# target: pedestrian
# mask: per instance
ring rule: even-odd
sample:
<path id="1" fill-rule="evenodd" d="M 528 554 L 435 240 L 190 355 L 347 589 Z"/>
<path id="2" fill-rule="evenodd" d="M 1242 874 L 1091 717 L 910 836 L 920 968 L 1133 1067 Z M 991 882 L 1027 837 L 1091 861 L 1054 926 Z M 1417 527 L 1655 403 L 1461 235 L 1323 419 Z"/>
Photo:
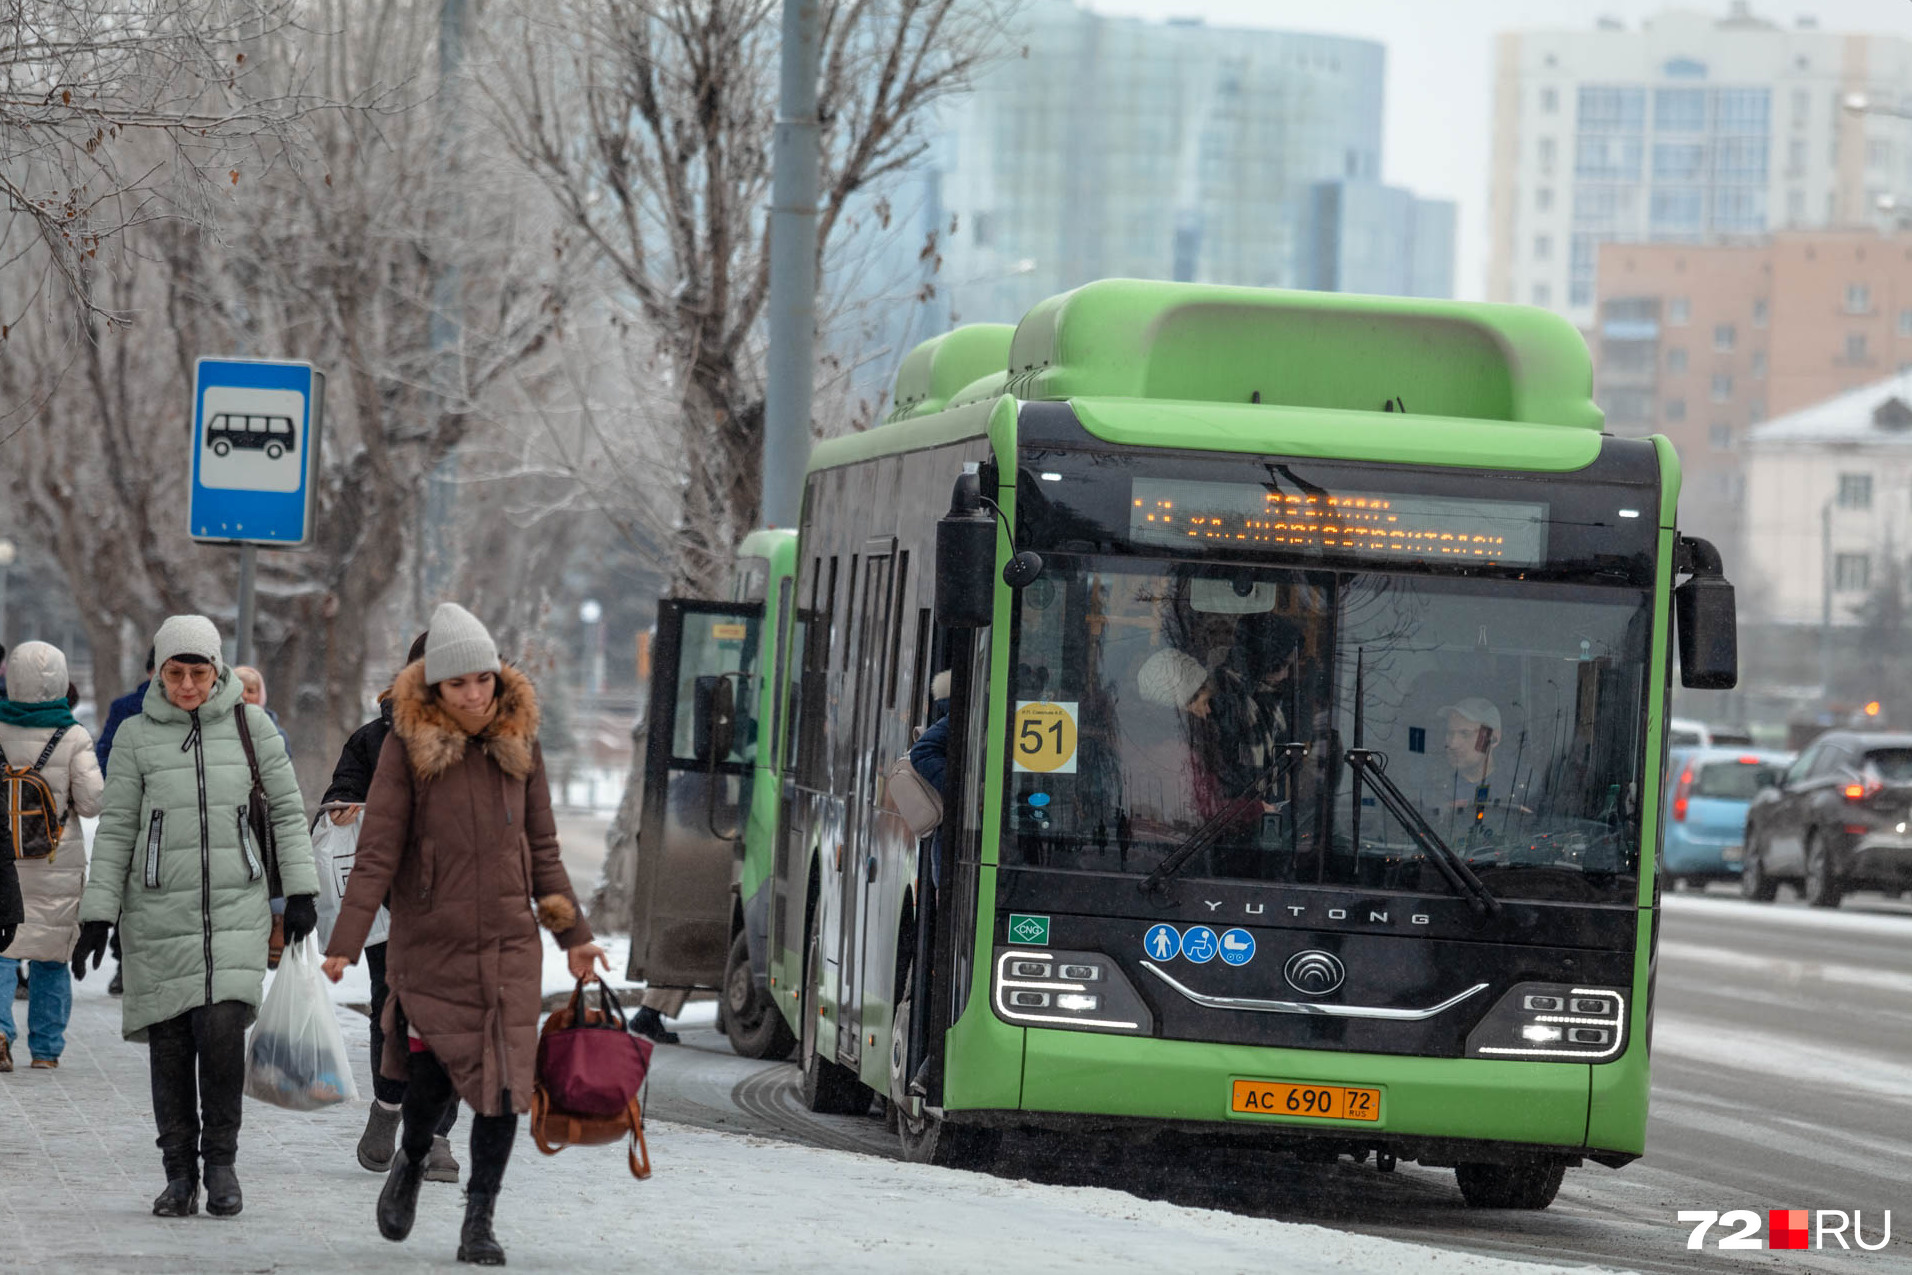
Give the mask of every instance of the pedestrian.
<path id="1" fill-rule="evenodd" d="M 289 941 L 299 942 L 316 928 L 316 880 L 302 800 L 290 760 L 265 715 L 242 701 L 240 684 L 223 662 L 219 633 L 205 616 L 174 616 L 161 625 L 154 644 L 159 677 L 151 683 L 139 714 L 119 727 L 107 771 L 104 807 L 93 846 L 93 869 L 81 905 L 81 935 L 73 956 L 73 973 L 83 977 L 87 956 L 96 969 L 116 920 L 124 936 L 122 1031 L 127 1039 L 148 1044 L 155 1120 L 167 1185 L 152 1207 L 158 1217 L 196 1214 L 202 1158 L 208 1213 L 235 1216 L 244 1202 L 235 1169 L 245 1067 L 245 1035 L 261 1001 L 269 920 L 266 864 L 246 819 L 253 777 L 240 731 L 250 738 L 265 792 L 287 904 L 285 925 Z"/>
<path id="2" fill-rule="evenodd" d="M 289 738 L 277 715 L 267 705 L 267 693 L 263 675 L 252 666 L 233 666 L 232 673 L 239 679 L 243 703 L 258 707 L 265 713 L 289 752 Z M 280 963 L 285 945 L 284 916 L 286 900 L 280 896 L 269 899 L 272 916 L 267 952 L 267 968 L 276 970 Z"/>
<path id="3" fill-rule="evenodd" d="M 391 990 L 384 1007 L 384 1075 L 407 1080 L 399 1145 L 377 1206 L 378 1229 L 388 1240 L 405 1240 L 413 1225 L 424 1164 L 445 1108 L 461 1098 L 473 1109 L 468 1191 L 458 1259 L 501 1266 L 506 1258 L 492 1231 L 493 1212 L 517 1130 L 517 1113 L 530 1109 L 541 1004 L 543 952 L 539 923 L 553 931 L 576 978 L 608 963 L 582 915 L 560 855 L 538 729 L 540 707 L 529 678 L 501 662 L 489 631 L 463 607 L 446 602 L 431 617 L 424 657 L 401 672 L 393 690 L 393 718 L 367 798 L 356 858 L 323 968 L 335 982 L 358 957 L 382 901 L 389 899 L 391 918 L 386 967 Z"/>
<path id="4" fill-rule="evenodd" d="M 145 679 L 131 691 L 114 699 L 109 706 L 108 716 L 95 747 L 99 768 L 102 774 L 107 772 L 111 749 L 119 727 L 127 720 L 139 714 L 152 679 L 154 668 L 154 649 L 150 646 L 144 663 Z M 119 937 L 116 928 L 112 940 L 111 949 L 115 962 L 115 969 L 107 988 L 109 995 L 118 996 L 123 995 L 123 978 Z"/>
<path id="5" fill-rule="evenodd" d="M 364 950 L 370 977 L 370 1051 L 374 1088 L 367 1123 L 356 1149 L 358 1162 L 370 1172 L 387 1173 L 393 1160 L 406 1082 L 383 1075 L 379 1067 L 384 1038 L 382 1011 L 390 990 L 385 971 L 389 914 L 381 907 Z M 379 713 L 352 733 L 342 751 L 321 804 L 327 811 L 320 816 L 342 829 L 360 822 L 381 749 L 391 729 L 393 709 L 392 684 L 378 695 Z M 452 1102 L 435 1134 L 424 1172 L 425 1180 L 457 1183 L 461 1169 L 452 1152 L 449 1136 L 457 1118 L 458 1106 Z M 410 664 L 423 658 L 427 635 L 420 633 L 412 644 L 405 663 Z M 320 863 L 322 875 L 334 866 Z M 331 896 L 322 893 L 322 902 Z"/>
<path id="6" fill-rule="evenodd" d="M 99 815 L 104 785 L 89 733 L 72 716 L 66 659 L 60 649 L 32 640 L 13 650 L 5 699 L 0 701 L 0 765 L 34 769 L 54 797 L 52 853 L 45 858 L 20 858 L 15 864 L 24 917 L 14 937 L 0 954 L 0 985 L 10 986 L 24 967 L 28 980 L 27 1039 L 32 1069 L 58 1068 L 72 1005 L 70 960 L 79 932 L 79 907 L 86 880 L 86 857 L 82 837 L 68 822 L 72 818 Z M 0 1073 L 13 1071 L 12 1044 L 18 1039 L 11 998 L 0 1000 Z"/>

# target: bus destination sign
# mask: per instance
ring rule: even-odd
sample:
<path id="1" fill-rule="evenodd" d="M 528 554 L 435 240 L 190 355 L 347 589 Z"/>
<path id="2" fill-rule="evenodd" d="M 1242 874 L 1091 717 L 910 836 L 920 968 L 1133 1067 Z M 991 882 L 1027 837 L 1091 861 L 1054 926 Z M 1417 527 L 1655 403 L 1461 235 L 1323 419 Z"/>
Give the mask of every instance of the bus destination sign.
<path id="1" fill-rule="evenodd" d="M 1549 506 L 1543 502 L 1518 502 L 1403 494 L 1282 490 L 1270 485 L 1136 477 L 1131 484 L 1130 539 L 1139 544 L 1187 546 L 1190 541 L 1410 560 L 1490 562 L 1503 565 L 1534 566 L 1542 564 Z"/>

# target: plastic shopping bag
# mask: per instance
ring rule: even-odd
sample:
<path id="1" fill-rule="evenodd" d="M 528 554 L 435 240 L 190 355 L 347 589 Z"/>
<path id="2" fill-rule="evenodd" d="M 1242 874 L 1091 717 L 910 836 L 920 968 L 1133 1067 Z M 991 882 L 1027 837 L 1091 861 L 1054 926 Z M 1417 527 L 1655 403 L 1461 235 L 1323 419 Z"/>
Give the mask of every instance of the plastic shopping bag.
<path id="1" fill-rule="evenodd" d="M 358 839 L 364 816 L 362 810 L 352 822 L 341 826 L 333 822 L 330 813 L 344 803 L 324 805 L 311 831 L 314 859 L 320 885 L 317 903 L 319 922 L 317 934 L 321 949 L 330 943 L 350 874 L 355 864 Z M 381 906 L 364 942 L 365 946 L 387 942 L 389 933 L 389 913 Z"/>
<path id="2" fill-rule="evenodd" d="M 288 946 L 259 1012 L 248 1043 L 245 1094 L 290 1110 L 310 1111 L 358 1097 L 343 1037 L 324 984 L 313 939 L 309 936 L 299 944 Z"/>

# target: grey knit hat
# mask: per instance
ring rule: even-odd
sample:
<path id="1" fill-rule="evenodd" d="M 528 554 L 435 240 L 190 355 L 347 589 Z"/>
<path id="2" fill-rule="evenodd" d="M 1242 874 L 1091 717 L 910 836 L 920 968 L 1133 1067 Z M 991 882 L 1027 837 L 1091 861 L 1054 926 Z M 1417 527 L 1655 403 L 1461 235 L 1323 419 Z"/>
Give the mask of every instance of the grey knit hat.
<path id="1" fill-rule="evenodd" d="M 429 625 L 424 658 L 426 683 L 436 684 L 449 678 L 484 672 L 500 672 L 501 664 L 494 640 L 483 623 L 457 603 L 445 602 L 436 607 Z"/>
<path id="2" fill-rule="evenodd" d="M 210 619 L 199 615 L 170 616 L 160 627 L 153 642 L 154 669 L 158 669 L 169 659 L 179 656 L 197 656 L 223 669 L 222 640 L 216 627 Z"/>

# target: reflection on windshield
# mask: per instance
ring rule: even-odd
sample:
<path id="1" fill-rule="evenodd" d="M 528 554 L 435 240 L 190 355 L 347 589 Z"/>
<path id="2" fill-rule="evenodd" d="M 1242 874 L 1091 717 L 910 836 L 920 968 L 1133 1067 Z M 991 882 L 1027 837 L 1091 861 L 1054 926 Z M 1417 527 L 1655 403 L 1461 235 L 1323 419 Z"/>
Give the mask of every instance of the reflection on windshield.
<path id="1" fill-rule="evenodd" d="M 1503 898 L 1620 898 L 1638 862 L 1639 763 L 1648 616 L 1640 591 L 1402 575 L 1168 565 L 1057 556 L 1021 598 L 1005 861 L 1068 869 L 1147 873 L 1206 824 L 1221 830 L 1180 875 L 1447 892 L 1448 886 L 1412 836 L 1345 762 L 1349 748 L 1368 748 L 1413 809 Z M 1301 765 L 1279 766 L 1290 744 L 1307 746 Z M 1364 702 L 1356 715 L 1357 665 Z"/>

